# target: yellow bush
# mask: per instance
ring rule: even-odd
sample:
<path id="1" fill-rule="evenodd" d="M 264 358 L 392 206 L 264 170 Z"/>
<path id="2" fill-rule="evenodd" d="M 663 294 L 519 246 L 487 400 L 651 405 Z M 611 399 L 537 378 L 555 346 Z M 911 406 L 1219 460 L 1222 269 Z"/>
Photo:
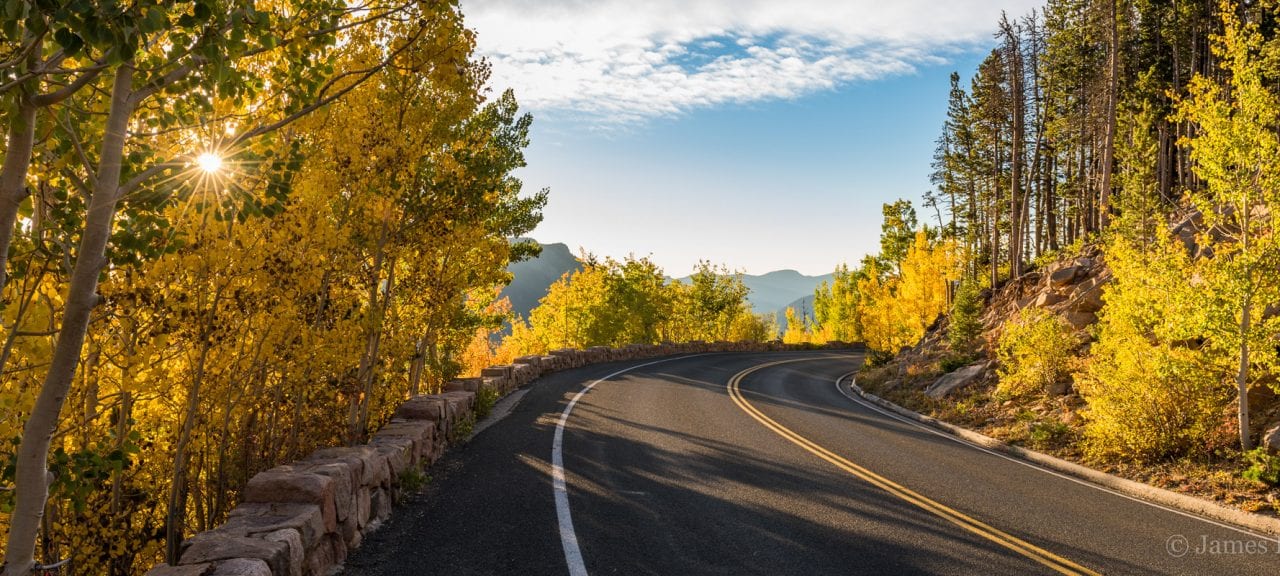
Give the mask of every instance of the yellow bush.
<path id="1" fill-rule="evenodd" d="M 1045 391 L 1068 376 L 1073 363 L 1072 349 L 1075 342 L 1068 325 L 1055 315 L 1038 308 L 1026 308 L 1021 311 L 1017 317 L 1006 324 L 999 340 L 996 352 L 1000 365 L 997 393 L 1006 396 L 1017 397 Z"/>
<path id="2" fill-rule="evenodd" d="M 1110 343 L 1098 342 L 1109 350 L 1097 352 L 1080 380 L 1080 391 L 1089 404 L 1085 416 L 1084 448 L 1087 456 L 1095 460 L 1125 460 L 1148 461 L 1198 451 L 1221 423 L 1223 408 L 1230 398 L 1223 386 L 1196 361 L 1197 351 L 1149 343 L 1140 337 L 1113 348 Z"/>
<path id="3" fill-rule="evenodd" d="M 1116 238 L 1107 247 L 1107 260 L 1115 275 L 1104 296 L 1106 304 L 1100 315 L 1097 340 L 1091 348 L 1090 357 L 1079 379 L 1078 389 L 1089 406 L 1085 413 L 1084 448 L 1087 456 L 1096 460 L 1124 460 L 1151 461 L 1182 454 L 1208 451 L 1223 420 L 1223 411 L 1234 395 L 1226 383 L 1230 367 L 1206 353 L 1198 346 L 1204 298 L 1186 279 L 1190 262 L 1183 246 L 1174 240 L 1146 243 Z"/>

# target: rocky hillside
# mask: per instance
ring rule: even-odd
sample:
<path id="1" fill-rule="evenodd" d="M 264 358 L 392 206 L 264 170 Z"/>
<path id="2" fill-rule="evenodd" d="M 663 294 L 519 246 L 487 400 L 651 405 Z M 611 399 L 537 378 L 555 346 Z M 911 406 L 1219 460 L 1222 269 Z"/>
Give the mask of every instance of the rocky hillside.
<path id="1" fill-rule="evenodd" d="M 904 350 L 884 365 L 864 370 L 858 380 L 870 391 L 912 409 L 1020 445 L 1068 459 L 1084 461 L 1080 444 L 1087 405 L 1069 377 L 1047 393 L 1025 398 L 1006 399 L 995 393 L 1000 371 L 994 351 L 1006 324 L 1029 306 L 1042 309 L 1062 318 L 1074 333 L 1072 353 L 1079 366 L 1087 357 L 1093 338 L 1091 331 L 1104 305 L 1106 287 L 1112 276 L 1098 248 L 1087 248 L 983 293 L 980 343 L 975 352 L 963 353 L 951 350 L 948 341 L 949 323 L 945 317 L 939 319 L 915 347 Z M 1241 479 L 1239 453 L 1233 449 L 1231 426 L 1235 405 L 1223 413 L 1224 431 L 1221 438 L 1205 439 L 1209 446 L 1223 445 L 1212 458 L 1187 459 L 1146 466 L 1122 463 L 1084 462 L 1097 468 L 1162 487 L 1210 498 L 1246 510 L 1275 514 L 1280 513 L 1280 490 Z M 1265 386 L 1257 386 L 1250 397 L 1252 422 L 1268 430 L 1263 443 L 1280 441 L 1280 399 Z"/>
<path id="2" fill-rule="evenodd" d="M 900 354 L 890 364 L 893 374 L 885 384 L 889 390 L 901 386 L 920 388 L 935 400 L 974 383 L 994 380 L 996 367 L 992 352 L 1006 323 L 1026 307 L 1041 308 L 1060 317 L 1076 331 L 1080 354 L 1086 353 L 1090 337 L 1088 328 L 1098 321 L 1097 313 L 1102 309 L 1104 288 L 1112 276 L 1097 248 L 1087 248 L 1081 254 L 1059 260 L 1040 270 L 1033 270 L 1001 286 L 994 294 L 989 290 L 983 292 L 984 310 L 981 316 L 982 330 L 981 344 L 976 358 L 955 376 L 938 381 L 948 363 L 952 365 L 961 357 L 949 347 L 947 338 L 949 326 L 946 318 L 940 318 L 916 346 Z M 1064 395 L 1072 391 L 1068 382 L 1058 391 Z"/>

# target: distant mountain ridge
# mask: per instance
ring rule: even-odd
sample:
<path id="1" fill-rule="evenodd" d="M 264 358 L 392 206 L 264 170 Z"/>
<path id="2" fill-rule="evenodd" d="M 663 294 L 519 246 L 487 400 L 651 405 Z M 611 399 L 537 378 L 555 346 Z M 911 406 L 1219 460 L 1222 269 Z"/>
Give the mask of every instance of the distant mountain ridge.
<path id="1" fill-rule="evenodd" d="M 757 313 L 767 314 L 776 312 L 781 315 L 789 305 L 793 307 L 805 304 L 811 309 L 813 292 L 824 282 L 830 282 L 833 278 L 832 274 L 817 276 L 806 276 L 795 270 L 785 269 L 758 275 L 742 274 L 743 284 L 749 289 L 748 299 Z M 686 276 L 677 280 L 684 283 L 690 282 L 690 277 Z"/>
<path id="2" fill-rule="evenodd" d="M 768 313 L 776 311 L 780 314 L 790 305 L 795 305 L 797 300 L 808 298 L 811 306 L 812 297 L 816 288 L 824 282 L 832 282 L 833 274 L 817 276 L 806 276 L 794 270 L 780 270 L 757 276 L 743 275 L 743 282 L 752 291 L 748 297 L 757 313 Z"/>

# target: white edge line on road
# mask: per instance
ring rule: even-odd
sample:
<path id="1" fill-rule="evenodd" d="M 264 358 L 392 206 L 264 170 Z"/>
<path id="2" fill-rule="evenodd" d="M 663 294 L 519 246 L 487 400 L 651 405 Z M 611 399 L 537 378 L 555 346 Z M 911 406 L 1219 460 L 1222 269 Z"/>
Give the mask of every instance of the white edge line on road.
<path id="1" fill-rule="evenodd" d="M 978 445 L 956 436 L 904 417 L 886 410 L 854 395 L 843 388 L 840 384 L 844 379 L 851 377 L 856 373 L 848 373 L 837 378 L 835 384 L 838 391 L 844 396 L 859 405 L 891 418 L 918 428 L 935 435 L 968 447 L 1033 469 L 1057 477 L 1132 501 L 1253 537 L 1269 541 L 1280 543 L 1280 538 L 1265 535 L 1152 502 L 1135 497 L 1068 475 Z"/>
<path id="2" fill-rule="evenodd" d="M 564 429 L 571 412 L 581 398 L 597 384 L 633 370 L 657 364 L 701 356 L 707 354 L 696 354 L 658 360 L 636 365 L 614 372 L 589 383 L 573 396 L 563 411 L 557 424 L 552 445 L 552 482 L 559 532 L 570 576 L 588 576 L 583 558 L 571 517 L 563 461 L 563 443 Z"/>

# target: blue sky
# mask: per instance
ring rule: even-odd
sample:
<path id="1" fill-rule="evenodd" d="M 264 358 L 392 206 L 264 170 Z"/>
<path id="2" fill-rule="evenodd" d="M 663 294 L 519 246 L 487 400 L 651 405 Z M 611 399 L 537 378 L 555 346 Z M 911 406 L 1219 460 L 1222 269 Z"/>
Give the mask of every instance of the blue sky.
<path id="1" fill-rule="evenodd" d="M 463 0 L 463 9 L 479 37 L 479 51 L 493 63 L 492 88 L 511 88 L 535 120 L 527 167 L 519 172 L 528 191 L 551 187 L 551 199 L 534 237 L 544 242 L 560 242 L 604 256 L 649 255 L 672 276 L 686 275 L 700 258 L 755 274 L 786 268 L 817 275 L 877 250 L 881 204 L 901 197 L 912 199 L 922 218 L 934 218 L 918 204 L 928 186 L 931 155 L 945 112 L 949 73 L 958 69 L 966 79 L 993 43 L 991 36 L 1001 9 L 1020 15 L 1038 3 L 1029 1 L 877 2 L 757 2 L 750 0 L 667 1 L 573 0 Z"/>

